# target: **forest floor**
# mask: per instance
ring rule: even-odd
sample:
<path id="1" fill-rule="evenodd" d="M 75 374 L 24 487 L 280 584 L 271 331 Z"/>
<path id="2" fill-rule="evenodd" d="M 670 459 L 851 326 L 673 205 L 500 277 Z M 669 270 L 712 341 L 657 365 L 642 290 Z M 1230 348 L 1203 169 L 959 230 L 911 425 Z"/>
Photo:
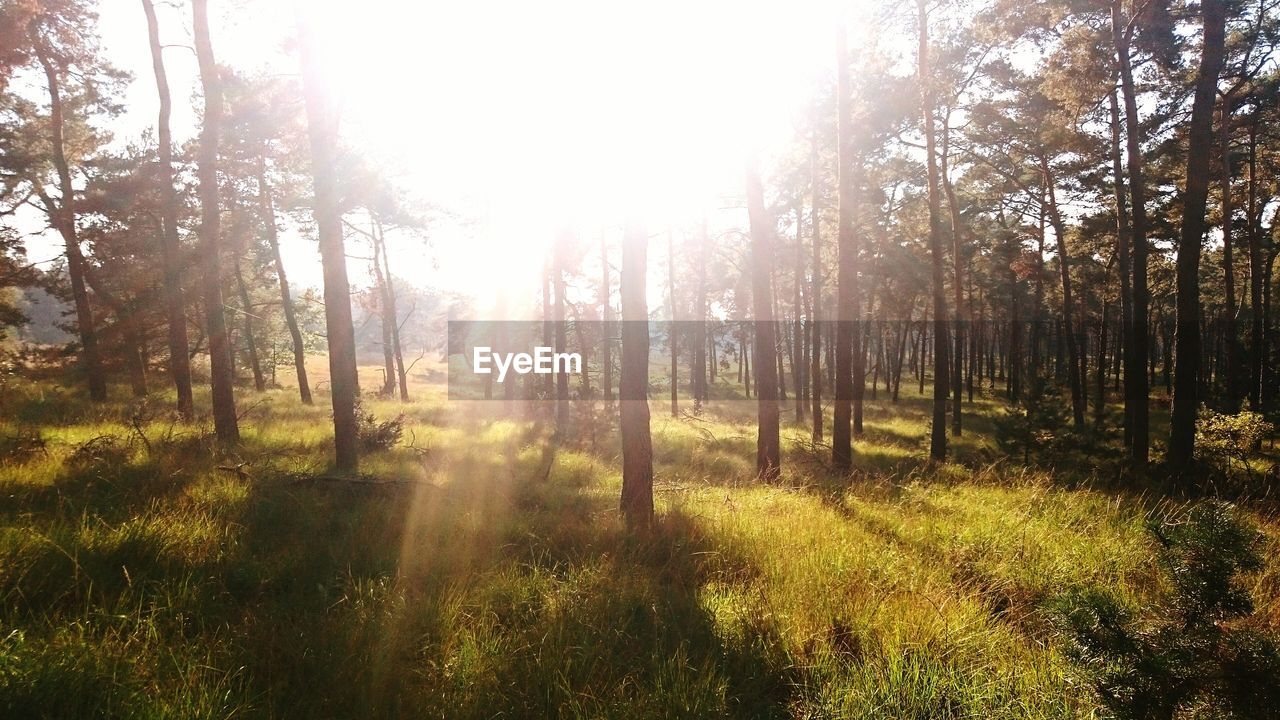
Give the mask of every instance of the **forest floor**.
<path id="1" fill-rule="evenodd" d="M 124 402 L 95 408 L 51 383 L 5 389 L 0 436 L 38 429 L 47 445 L 0 463 L 0 716 L 162 718 L 288 717 L 585 718 L 1059 718 L 1092 716 L 1097 709 L 1066 658 L 1049 609 L 1070 590 L 1104 585 L 1139 603 L 1159 590 L 1147 519 L 1175 511 L 1180 503 L 1155 492 L 1125 491 L 1087 466 L 1033 470 L 999 454 L 990 433 L 1002 403 L 985 397 L 968 406 L 951 465 L 925 467 L 927 402 L 906 386 L 901 404 L 869 399 L 853 478 L 835 476 L 801 425 L 785 427 L 784 482 L 773 487 L 754 483 L 754 402 L 716 401 L 698 417 L 671 418 L 665 396 L 652 400 L 658 522 L 647 537 L 629 536 L 616 511 L 620 485 L 619 442 L 611 422 L 555 447 L 541 423 L 508 417 L 502 402 L 449 404 L 440 385 L 413 386 L 414 402 L 365 401 L 380 420 L 405 413 L 406 431 L 401 446 L 366 457 L 360 483 L 328 476 L 331 429 L 326 395 L 307 408 L 287 389 L 240 396 L 244 447 L 235 457 L 213 457 L 206 432 Z M 1280 628 L 1280 562 L 1272 554 L 1265 569 L 1248 580 L 1258 609 L 1252 622 Z M 1280 537 L 1276 517 L 1253 509 L 1271 536 Z"/>

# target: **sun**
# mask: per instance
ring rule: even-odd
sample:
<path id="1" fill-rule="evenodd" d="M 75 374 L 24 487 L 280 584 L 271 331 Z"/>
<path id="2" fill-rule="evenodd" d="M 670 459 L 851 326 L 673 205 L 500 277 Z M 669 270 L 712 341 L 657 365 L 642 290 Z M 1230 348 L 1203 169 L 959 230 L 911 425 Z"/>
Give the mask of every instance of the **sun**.
<path id="1" fill-rule="evenodd" d="M 450 261 L 444 280 L 484 294 L 495 284 L 534 281 L 548 242 L 566 226 L 592 232 L 638 217 L 654 228 L 687 225 L 741 193 L 742 171 L 748 154 L 781 152 L 793 137 L 795 120 L 807 109 L 816 86 L 833 75 L 835 26 L 844 20 L 842 5 L 826 0 L 765 3 L 656 1 L 639 5 L 559 0 L 543 3 L 506 2 L 432 3 L 367 0 L 357 14 L 345 3 L 308 4 L 302 11 L 314 14 L 334 94 L 343 108 L 343 135 L 373 156 L 396 163 L 420 197 L 482 213 L 469 226 L 471 233 L 447 233 L 434 244 Z"/>

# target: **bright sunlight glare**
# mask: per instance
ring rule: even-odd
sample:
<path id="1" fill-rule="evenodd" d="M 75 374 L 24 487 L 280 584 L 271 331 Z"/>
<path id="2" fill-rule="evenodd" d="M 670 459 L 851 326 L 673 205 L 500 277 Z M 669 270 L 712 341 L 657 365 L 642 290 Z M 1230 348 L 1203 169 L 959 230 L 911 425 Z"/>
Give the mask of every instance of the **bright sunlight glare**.
<path id="1" fill-rule="evenodd" d="M 465 209 L 477 221 L 466 230 L 471 240 L 437 241 L 436 249 L 452 280 L 466 286 L 511 282 L 540 268 L 546 243 L 564 228 L 590 233 L 639 216 L 655 229 L 692 222 L 739 196 L 746 156 L 779 152 L 792 135 L 792 124 L 808 107 L 820 79 L 833 73 L 835 23 L 846 20 L 831 0 L 766 3 L 664 1 L 626 4 L 565 0 L 546 3 L 485 2 L 426 3 L 371 0 L 354 13 L 346 2 L 311 5 L 335 96 L 343 107 L 343 135 L 367 152 L 398 167 L 413 190 L 428 201 Z"/>

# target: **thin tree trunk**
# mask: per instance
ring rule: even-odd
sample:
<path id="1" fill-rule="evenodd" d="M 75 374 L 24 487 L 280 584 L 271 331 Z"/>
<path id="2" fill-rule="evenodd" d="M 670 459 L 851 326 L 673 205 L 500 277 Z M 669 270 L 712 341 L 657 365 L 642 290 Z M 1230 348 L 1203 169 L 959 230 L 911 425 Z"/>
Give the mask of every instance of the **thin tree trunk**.
<path id="1" fill-rule="evenodd" d="M 630 529 L 643 529 L 651 525 L 654 516 L 652 441 L 650 433 L 650 416 L 647 396 L 649 351 L 648 312 L 646 298 L 647 233 L 644 227 L 634 223 L 628 223 L 623 241 L 621 273 L 622 331 L 620 394 L 620 431 L 622 444 L 623 474 L 620 508 Z"/>
<path id="2" fill-rule="evenodd" d="M 401 393 L 401 402 L 408 402 L 408 371 L 404 366 L 404 347 L 399 334 L 402 325 L 396 305 L 396 278 L 392 273 L 392 261 L 387 250 L 387 233 L 383 228 L 383 221 L 378 215 L 374 215 L 375 242 L 378 242 L 383 258 L 383 276 L 385 283 L 383 287 L 387 288 L 387 298 L 388 314 L 392 320 L 392 354 L 396 359 L 396 373 Z"/>
<path id="3" fill-rule="evenodd" d="M 158 23 L 152 0 L 141 0 L 147 21 L 150 49 L 160 106 L 157 125 L 159 161 L 161 172 L 161 258 L 163 270 L 163 283 L 168 327 L 169 373 L 176 389 L 178 413 L 185 421 L 194 417 L 194 405 L 187 335 L 184 292 L 182 286 L 181 244 L 178 231 L 178 199 L 174 183 L 170 119 L 172 103 L 159 35 Z"/>
<path id="4" fill-rule="evenodd" d="M 200 240 L 203 271 L 202 284 L 209 346 L 213 416 L 216 436 L 224 446 L 239 442 L 238 422 L 234 394 L 234 372 L 224 310 L 220 261 L 220 197 L 217 166 L 223 110 L 223 99 L 219 71 L 214 58 L 209 32 L 207 0 L 192 0 L 194 37 L 200 77 L 204 92 L 204 114 L 198 154 L 198 173 L 201 210 Z"/>
<path id="5" fill-rule="evenodd" d="M 948 121 L 944 122 L 942 150 L 939 159 L 940 178 L 949 208 L 951 228 L 954 302 L 954 351 L 952 377 L 952 433 L 956 436 L 962 435 L 962 370 L 964 354 L 966 315 L 964 311 L 961 249 L 964 243 L 964 227 L 957 200 L 949 175 L 949 139 L 950 135 L 949 116 L 947 112 Z"/>
<path id="6" fill-rule="evenodd" d="M 243 318 L 243 326 L 246 342 L 247 353 L 256 391 L 264 392 L 266 388 L 265 377 L 263 373 L 257 347 L 257 339 L 254 332 L 252 308 L 248 287 L 243 277 L 242 260 L 238 249 L 233 256 L 233 267 Z"/>
<path id="7" fill-rule="evenodd" d="M 753 320 L 755 331 L 757 403 L 758 409 L 757 475 L 762 481 L 771 482 L 780 479 L 781 467 L 777 364 L 775 360 L 777 352 L 769 273 L 774 260 L 774 221 L 767 216 L 764 204 L 763 187 L 753 162 L 748 164 L 746 175 L 746 192 L 751 238 L 751 276 Z"/>
<path id="8" fill-rule="evenodd" d="M 1220 183 L 1223 245 L 1222 252 L 1222 265 L 1224 284 L 1224 305 L 1221 318 L 1221 327 L 1224 334 L 1225 366 L 1221 372 L 1225 379 L 1225 409 L 1233 414 L 1239 411 L 1240 405 L 1238 353 L 1238 335 L 1236 331 L 1237 303 L 1234 266 L 1234 243 L 1232 221 L 1233 211 L 1230 154 L 1231 146 L 1230 141 L 1231 97 L 1223 97 L 1220 108 L 1220 129 L 1219 127 L 1221 172 Z"/>
<path id="9" fill-rule="evenodd" d="M 695 412 L 699 411 L 708 398 L 707 388 L 708 362 L 708 346 L 707 321 L 708 304 L 707 299 L 707 258 L 709 241 L 705 218 L 701 225 L 698 236 L 697 283 L 695 302 L 695 316 L 694 335 L 692 340 L 693 360 L 691 372 L 691 390 L 694 397 Z"/>
<path id="10" fill-rule="evenodd" d="M 602 343 L 602 379 L 604 399 L 608 401 L 614 400 L 613 389 L 613 356 L 612 352 L 613 342 L 612 335 L 615 329 L 613 325 L 613 315 L 611 301 L 611 291 L 610 270 L 606 237 L 601 233 L 600 248 L 602 268 L 602 276 L 599 297 L 604 325 Z"/>
<path id="11" fill-rule="evenodd" d="M 822 407 L 823 374 L 821 366 L 822 350 L 822 323 L 820 319 L 822 291 L 822 264 L 819 199 L 818 136 L 816 123 L 811 137 L 810 178 L 811 185 L 810 226 L 812 249 L 812 260 L 810 290 L 809 294 L 812 310 L 810 322 L 811 328 L 810 372 L 811 392 L 812 441 L 817 444 L 823 440 L 823 427 L 824 419 Z"/>
<path id="12" fill-rule="evenodd" d="M 334 420 L 336 466 L 342 472 L 355 472 L 359 467 L 359 449 L 356 406 L 359 391 L 349 285 L 337 190 L 335 163 L 337 117 L 325 93 L 325 84 L 313 54 L 312 39 L 304 16 L 300 29 L 300 48 L 312 166 L 314 198 L 314 214 L 317 226 L 322 263 L 333 416 Z"/>
<path id="13" fill-rule="evenodd" d="M 1146 237 L 1145 178 L 1141 148 L 1142 131 L 1140 126 L 1130 50 L 1130 34 L 1132 30 L 1124 15 L 1123 0 L 1112 0 L 1111 15 L 1112 34 L 1120 72 L 1125 111 L 1126 152 L 1130 187 L 1132 270 L 1131 301 L 1125 340 L 1125 393 L 1126 413 L 1131 423 L 1130 436 L 1130 462 L 1137 469 L 1145 468 L 1149 461 L 1149 387 L 1143 366 L 1148 352 L 1147 329 L 1149 318 L 1148 265 L 1148 249 Z"/>
<path id="14" fill-rule="evenodd" d="M 1263 310 L 1263 278 L 1260 221 L 1257 205 L 1257 148 L 1258 114 L 1255 110 L 1249 130 L 1249 176 L 1248 217 L 1249 265 L 1250 269 L 1251 371 L 1249 388 L 1250 406 L 1256 412 L 1263 412 L 1264 361 L 1266 356 L 1264 339 Z"/>
<path id="15" fill-rule="evenodd" d="M 678 388 L 678 347 L 677 302 L 674 282 L 675 272 L 674 243 L 672 229 L 667 229 L 668 291 L 671 319 L 668 337 L 670 353 L 670 411 L 672 417 L 679 417 Z"/>
<path id="16" fill-rule="evenodd" d="M 1197 79 L 1190 123 L 1181 232 L 1176 264 L 1177 307 L 1175 337 L 1175 372 L 1168 458 L 1173 467 L 1185 467 L 1194 457 L 1195 423 L 1199 400 L 1197 392 L 1200 360 L 1200 327 L 1199 266 L 1201 243 L 1204 235 L 1210 157 L 1212 145 L 1212 120 L 1218 77 L 1223 64 L 1225 15 L 1224 0 L 1202 0 L 1203 30 L 1203 48 Z"/>
<path id="17" fill-rule="evenodd" d="M 372 241 L 375 288 L 378 298 L 381 336 L 383 348 L 384 378 L 381 395 L 392 398 L 396 389 L 396 369 L 395 352 L 393 346 L 393 329 L 397 321 L 392 310 L 382 263 L 381 244 L 378 239 L 376 227 L 373 227 Z M 492 386 L 492 374 L 486 377 L 485 392 L 486 399 L 491 398 Z"/>
<path id="18" fill-rule="evenodd" d="M 310 406 L 313 401 L 306 368 L 305 346 L 296 315 L 280 248 L 272 191 L 266 179 L 265 163 L 260 157 L 257 170 L 258 201 L 266 236 L 271 249 L 279 284 L 282 309 L 286 325 L 290 335 L 296 373 L 301 401 Z"/>
<path id="19" fill-rule="evenodd" d="M 931 460 L 942 461 L 946 456 L 946 403 L 948 395 L 947 379 L 946 324 L 947 312 L 944 288 L 939 188 L 935 136 L 934 104 L 932 90 L 932 72 L 929 61 L 928 17 L 926 0 L 917 0 L 918 20 L 918 73 L 923 100 L 923 114 L 926 151 L 929 234 L 929 245 L 931 257 L 934 335 L 934 382 L 930 453 Z"/>
<path id="20" fill-rule="evenodd" d="M 1073 423 L 1078 430 L 1085 427 L 1085 402 L 1082 384 L 1082 359 L 1072 319 L 1074 313 L 1072 285 L 1069 269 L 1071 262 L 1066 239 L 1066 227 L 1056 200 L 1055 178 L 1046 158 L 1043 154 L 1039 160 L 1045 184 L 1050 216 L 1057 241 L 1057 250 L 1060 272 L 1063 304 L 1061 321 L 1062 333 L 1066 348 L 1067 371 L 1072 402 Z"/>
<path id="21" fill-rule="evenodd" d="M 796 220 L 795 246 L 793 272 L 793 314 L 791 352 L 791 362 L 795 407 L 795 421 L 799 424 L 805 422 L 805 406 L 803 392 L 805 381 L 803 310 L 804 306 L 802 286 L 804 285 L 804 245 L 802 237 L 802 212 L 798 200 L 795 208 Z"/>
<path id="22" fill-rule="evenodd" d="M 1131 327 L 1132 311 L 1130 239 L 1130 223 L 1125 194 L 1125 184 L 1121 153 L 1119 107 L 1115 88 L 1109 94 L 1112 169 L 1115 207 L 1117 218 L 1117 254 L 1119 263 L 1121 323 L 1122 331 L 1117 337 L 1115 353 L 1119 357 L 1125 353 L 1123 328 Z M 1124 443 L 1127 448 L 1132 445 L 1132 406 L 1125 394 L 1123 427 Z"/>
<path id="23" fill-rule="evenodd" d="M 64 145 L 64 113 L 59 74 L 37 27 L 38 20 L 33 19 L 29 31 L 37 56 L 45 75 L 50 101 L 50 138 L 52 159 L 58 175 L 61 197 L 56 205 L 51 201 L 46 201 L 46 209 L 64 241 L 82 354 L 82 361 L 91 399 L 95 402 L 104 402 L 107 398 L 106 378 L 99 355 L 97 331 L 84 277 L 86 264 L 77 235 L 74 189 Z"/>
<path id="24" fill-rule="evenodd" d="M 832 457 L 835 468 L 846 472 L 852 467 L 852 405 L 854 398 L 854 363 L 857 322 L 856 298 L 857 294 L 856 250 L 854 232 L 854 181 L 852 175 L 852 95 L 845 30 L 841 27 L 838 36 L 837 62 L 838 224 L 837 249 L 837 285 L 835 355 L 835 396 L 832 432 Z"/>

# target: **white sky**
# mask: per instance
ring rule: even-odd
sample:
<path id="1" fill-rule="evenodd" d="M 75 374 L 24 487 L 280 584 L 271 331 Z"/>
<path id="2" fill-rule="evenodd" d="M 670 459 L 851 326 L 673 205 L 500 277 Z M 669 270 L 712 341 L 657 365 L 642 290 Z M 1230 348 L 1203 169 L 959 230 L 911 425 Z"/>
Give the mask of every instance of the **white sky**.
<path id="1" fill-rule="evenodd" d="M 421 241 L 402 239 L 392 244 L 393 271 L 418 283 L 490 296 L 492 282 L 525 285 L 532 292 L 546 243 L 566 224 L 592 237 L 635 213 L 646 217 L 652 231 L 695 220 L 740 192 L 743 162 L 752 149 L 768 154 L 785 146 L 816 85 L 832 77 L 835 25 L 843 12 L 853 45 L 868 23 L 858 21 L 859 4 L 819 0 L 773 2 L 653 0 L 628 4 L 581 0 L 436 2 L 384 0 L 344 3 L 320 0 L 304 6 L 319 17 L 319 35 L 333 94 L 342 103 L 345 140 L 396 169 L 410 194 L 451 210 L 466 222 L 445 222 L 432 230 L 430 255 Z M 213 43 L 219 62 L 244 71 L 298 72 L 284 44 L 292 33 L 295 9 L 291 0 L 211 0 Z M 138 0 L 101 0 L 101 39 L 109 60 L 135 77 L 127 91 L 117 141 L 135 140 L 154 123 L 157 110 L 143 11 Z M 174 99 L 175 142 L 195 135 L 198 92 L 194 53 L 181 46 L 165 50 Z M 320 285 L 319 258 L 312 241 L 287 232 L 285 252 L 291 276 L 304 285 Z M 164 44 L 189 45 L 190 4 L 180 0 L 171 6 L 157 2 Z M 36 241 L 31 256 L 42 260 L 58 250 Z M 352 281 L 364 283 L 368 274 L 353 262 Z"/>

